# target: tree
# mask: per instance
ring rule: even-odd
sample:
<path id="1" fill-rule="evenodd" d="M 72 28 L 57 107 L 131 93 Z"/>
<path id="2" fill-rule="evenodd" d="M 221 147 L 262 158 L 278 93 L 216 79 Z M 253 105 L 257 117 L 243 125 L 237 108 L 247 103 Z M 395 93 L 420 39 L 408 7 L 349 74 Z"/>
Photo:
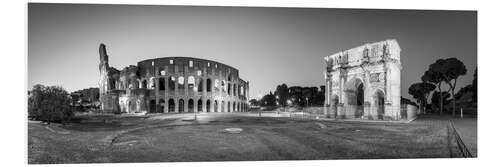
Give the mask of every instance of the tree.
<path id="1" fill-rule="evenodd" d="M 275 95 L 278 96 L 278 103 L 282 106 L 286 106 L 286 102 L 287 102 L 289 96 L 289 92 L 288 88 L 286 84 L 280 84 L 282 85 L 278 85 L 275 91 Z"/>
<path id="2" fill-rule="evenodd" d="M 249 101 L 250 105 L 255 106 L 260 106 L 260 105 L 259 101 L 255 99 L 252 99 Z"/>
<path id="3" fill-rule="evenodd" d="M 456 58 L 447 58 L 449 59 L 445 59 L 444 66 L 440 68 L 444 79 L 444 82 L 448 84 L 449 88 L 449 92 L 451 92 L 452 102 L 453 102 L 452 107 L 452 113 L 454 117 L 456 109 L 455 94 L 455 90 L 457 81 L 459 77 L 466 74 L 467 70 L 465 66 L 461 61 Z"/>
<path id="4" fill-rule="evenodd" d="M 297 105 L 297 106 L 302 104 L 305 100 L 302 94 L 302 87 L 296 86 L 291 86 L 293 87 L 289 87 L 289 97 L 293 105 Z"/>
<path id="5" fill-rule="evenodd" d="M 401 96 L 400 101 L 401 104 L 403 105 L 407 104 L 417 106 L 417 104 L 409 99 L 405 98 Z"/>
<path id="6" fill-rule="evenodd" d="M 325 91 L 322 87 L 319 91 L 314 92 L 312 103 L 312 105 L 321 106 L 323 106 L 325 101 Z"/>
<path id="7" fill-rule="evenodd" d="M 450 93 L 449 93 L 445 91 L 441 92 L 435 91 L 434 92 L 431 98 L 431 108 L 437 108 L 442 106 L 440 105 L 446 105 L 451 101 L 447 99 L 450 97 Z M 441 110 L 440 112 L 442 112 Z"/>
<path id="8" fill-rule="evenodd" d="M 427 105 L 427 101 L 428 97 L 433 90 L 435 90 L 436 86 L 433 84 L 425 82 L 419 82 L 421 83 L 416 83 L 411 85 L 408 91 L 409 94 L 411 95 L 416 99 L 420 106 L 421 110 L 423 109 L 423 112 L 426 113 L 425 106 Z"/>
<path id="9" fill-rule="evenodd" d="M 312 99 L 314 92 L 313 94 L 313 89 L 309 88 L 303 88 L 302 91 L 303 100 L 306 100 L 304 101 L 306 106 L 309 106 L 311 101 L 312 101 Z"/>
<path id="10" fill-rule="evenodd" d="M 473 98 L 474 102 L 478 103 L 477 102 L 477 66 L 474 72 L 474 77 L 472 85 L 473 89 Z"/>
<path id="11" fill-rule="evenodd" d="M 34 119 L 43 121 L 48 123 L 55 122 L 60 122 L 64 123 L 68 121 L 73 115 L 70 104 L 71 103 L 71 99 L 68 93 L 62 87 L 58 86 L 45 86 L 37 84 L 33 88 L 30 92 L 28 99 L 28 107 L 29 117 Z"/>
<path id="12" fill-rule="evenodd" d="M 260 103 L 261 103 L 262 106 L 271 107 L 277 106 L 276 105 L 276 101 L 277 103 L 275 95 L 274 96 L 272 92 L 270 92 L 270 93 L 266 95 L 262 98 Z"/>
<path id="13" fill-rule="evenodd" d="M 445 65 L 443 59 L 439 59 L 434 63 L 429 66 L 429 68 L 424 74 L 421 78 L 422 81 L 425 82 L 433 83 L 437 87 L 439 92 L 442 92 L 442 89 L 441 84 L 442 84 L 444 79 L 441 68 Z M 439 101 L 439 111 L 441 115 L 443 112 L 443 98 L 444 97 L 440 96 Z"/>

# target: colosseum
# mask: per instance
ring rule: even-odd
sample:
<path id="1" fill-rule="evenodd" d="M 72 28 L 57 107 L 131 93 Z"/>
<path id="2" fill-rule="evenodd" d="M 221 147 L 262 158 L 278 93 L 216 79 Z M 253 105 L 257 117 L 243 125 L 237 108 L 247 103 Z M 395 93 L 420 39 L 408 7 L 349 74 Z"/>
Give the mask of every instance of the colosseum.
<path id="1" fill-rule="evenodd" d="M 137 66 L 131 65 L 121 70 L 108 66 L 108 57 L 105 44 L 101 44 L 99 48 L 100 60 L 99 68 L 100 72 L 99 84 L 101 108 L 103 112 L 112 113 L 171 113 L 194 112 L 244 112 L 248 110 L 248 100 L 249 82 L 239 78 L 239 74 L 237 69 L 232 67 L 215 61 L 186 57 L 167 57 L 144 60 L 137 63 Z"/>

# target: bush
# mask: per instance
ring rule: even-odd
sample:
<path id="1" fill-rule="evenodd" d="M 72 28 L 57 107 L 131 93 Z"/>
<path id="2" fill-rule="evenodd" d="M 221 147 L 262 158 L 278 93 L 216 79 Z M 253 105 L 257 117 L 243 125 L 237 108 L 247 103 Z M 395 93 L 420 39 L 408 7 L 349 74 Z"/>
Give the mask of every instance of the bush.
<path id="1" fill-rule="evenodd" d="M 63 123 L 68 121 L 72 118 L 73 114 L 72 108 L 70 105 L 71 99 L 68 93 L 62 87 L 58 86 L 45 86 L 37 84 L 33 88 L 29 93 L 28 104 L 28 115 L 30 119 L 38 120 L 50 123 L 51 122 L 61 122 Z"/>

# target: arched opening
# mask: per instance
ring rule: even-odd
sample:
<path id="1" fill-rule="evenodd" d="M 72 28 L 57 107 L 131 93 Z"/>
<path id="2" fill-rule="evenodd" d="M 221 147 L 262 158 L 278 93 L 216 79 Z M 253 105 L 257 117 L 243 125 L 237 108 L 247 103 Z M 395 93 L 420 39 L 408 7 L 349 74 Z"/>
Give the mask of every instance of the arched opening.
<path id="1" fill-rule="evenodd" d="M 203 92 L 203 79 L 199 79 L 198 86 L 197 85 L 198 88 L 198 92 Z"/>
<path id="2" fill-rule="evenodd" d="M 194 100 L 193 99 L 189 99 L 188 102 L 188 112 L 194 112 Z"/>
<path id="3" fill-rule="evenodd" d="M 227 106 L 227 112 L 231 112 L 231 102 L 228 101 Z"/>
<path id="4" fill-rule="evenodd" d="M 184 83 L 185 85 L 185 78 L 181 76 L 179 77 L 178 78 L 178 88 L 180 91 L 178 92 L 184 92 L 185 87 Z"/>
<path id="5" fill-rule="evenodd" d="M 178 112 L 180 113 L 184 112 L 184 100 L 183 99 L 179 99 L 178 106 Z"/>
<path id="6" fill-rule="evenodd" d="M 333 110 L 334 117 L 336 117 L 338 115 L 338 111 L 339 97 L 337 95 L 333 95 L 331 102 L 331 104 L 330 104 Z"/>
<path id="7" fill-rule="evenodd" d="M 233 102 L 233 112 L 237 112 L 238 111 L 236 107 L 236 102 Z"/>
<path id="8" fill-rule="evenodd" d="M 168 104 L 168 112 L 175 112 L 175 100 L 173 99 L 169 99 Z"/>
<path id="9" fill-rule="evenodd" d="M 159 89 L 160 91 L 164 91 L 166 86 L 165 85 L 165 79 L 163 78 L 159 78 Z"/>
<path id="10" fill-rule="evenodd" d="M 214 112 L 218 112 L 218 102 L 216 99 L 214 102 Z"/>
<path id="11" fill-rule="evenodd" d="M 159 102 L 159 107 L 157 108 L 157 112 L 162 113 L 164 110 L 165 104 L 165 100 L 164 99 L 160 99 Z"/>
<path id="12" fill-rule="evenodd" d="M 150 100 L 149 107 L 149 111 L 150 113 L 155 112 L 156 106 L 156 101 L 154 100 Z"/>
<path id="13" fill-rule="evenodd" d="M 206 112 L 210 112 L 210 106 L 211 108 L 210 104 L 211 106 L 210 101 L 211 100 L 207 100 L 206 103 Z"/>
<path id="14" fill-rule="evenodd" d="M 237 86 L 235 83 L 233 86 L 233 96 L 237 96 Z"/>
<path id="15" fill-rule="evenodd" d="M 222 89 L 222 92 L 226 93 L 226 83 L 223 79 L 220 83 L 221 84 L 220 87 L 221 91 Z M 222 108 L 224 108 L 223 106 Z"/>
<path id="16" fill-rule="evenodd" d="M 349 112 L 346 114 L 353 114 L 355 118 L 360 118 L 364 113 L 364 85 L 361 79 L 357 78 L 354 78 L 349 81 L 346 86 L 346 90 L 345 91 L 348 98 L 348 106 L 346 112 Z"/>
<path id="17" fill-rule="evenodd" d="M 225 112 L 225 102 L 223 101 L 221 101 L 221 112 Z"/>
<path id="18" fill-rule="evenodd" d="M 384 118 L 385 110 L 385 104 L 384 106 L 385 101 L 384 94 L 381 90 L 377 90 L 373 96 L 374 100 L 374 104 L 377 112 L 377 118 L 381 120 Z"/>
<path id="19" fill-rule="evenodd" d="M 175 89 L 175 78 L 171 76 L 172 77 L 168 77 L 168 85 L 169 91 L 174 91 Z"/>
<path id="20" fill-rule="evenodd" d="M 141 81 L 138 80 L 134 81 L 134 88 L 140 88 L 140 82 Z"/>
<path id="21" fill-rule="evenodd" d="M 150 85 L 150 89 L 155 89 L 156 87 L 156 85 L 155 78 L 151 77 L 149 83 Z"/>
<path id="22" fill-rule="evenodd" d="M 143 80 L 142 83 L 141 88 L 147 88 L 147 80 Z"/>
<path id="23" fill-rule="evenodd" d="M 132 102 L 130 101 L 128 101 L 127 104 L 127 112 L 129 113 L 133 111 L 134 107 Z"/>
<path id="24" fill-rule="evenodd" d="M 228 95 L 231 95 L 231 90 L 232 90 L 231 86 L 233 85 L 229 84 L 228 85 L 228 91 L 227 89 Z M 229 104 L 229 103 L 228 102 L 228 104 Z M 228 106 L 228 108 L 229 108 L 229 107 Z"/>
<path id="25" fill-rule="evenodd" d="M 211 92 L 212 91 L 211 86 L 212 83 L 210 79 L 207 79 L 206 82 L 206 90 L 207 92 Z"/>
<path id="26" fill-rule="evenodd" d="M 202 100 L 200 98 L 197 103 L 197 112 L 203 112 Z"/>
<path id="27" fill-rule="evenodd" d="M 187 80 L 188 80 L 188 91 L 192 92 L 191 91 L 195 92 L 194 91 L 195 84 L 195 80 L 194 76 L 189 76 Z"/>

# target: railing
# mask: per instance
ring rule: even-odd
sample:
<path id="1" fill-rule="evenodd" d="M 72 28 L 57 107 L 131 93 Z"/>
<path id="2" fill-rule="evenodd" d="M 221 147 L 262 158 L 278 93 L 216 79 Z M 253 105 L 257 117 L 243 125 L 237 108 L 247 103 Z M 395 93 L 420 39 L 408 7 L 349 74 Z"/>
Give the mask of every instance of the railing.
<path id="1" fill-rule="evenodd" d="M 347 105 L 343 106 L 339 106 L 329 107 L 326 108 L 321 106 L 307 107 L 300 107 L 286 108 L 286 111 L 283 107 L 276 110 L 277 117 L 285 117 L 305 119 L 332 118 L 345 119 L 355 119 L 378 120 L 412 120 L 416 117 L 416 113 L 418 109 L 414 108 L 410 108 L 405 105 L 400 107 L 401 106 L 366 106 Z"/>
<path id="2" fill-rule="evenodd" d="M 450 119 L 449 124 L 449 126 L 452 132 L 451 134 L 455 140 L 455 141 L 457 144 L 459 151 L 460 149 L 461 155 L 465 158 L 469 158 L 473 157 L 473 156 L 461 138 L 454 126 L 452 121 Z"/>

